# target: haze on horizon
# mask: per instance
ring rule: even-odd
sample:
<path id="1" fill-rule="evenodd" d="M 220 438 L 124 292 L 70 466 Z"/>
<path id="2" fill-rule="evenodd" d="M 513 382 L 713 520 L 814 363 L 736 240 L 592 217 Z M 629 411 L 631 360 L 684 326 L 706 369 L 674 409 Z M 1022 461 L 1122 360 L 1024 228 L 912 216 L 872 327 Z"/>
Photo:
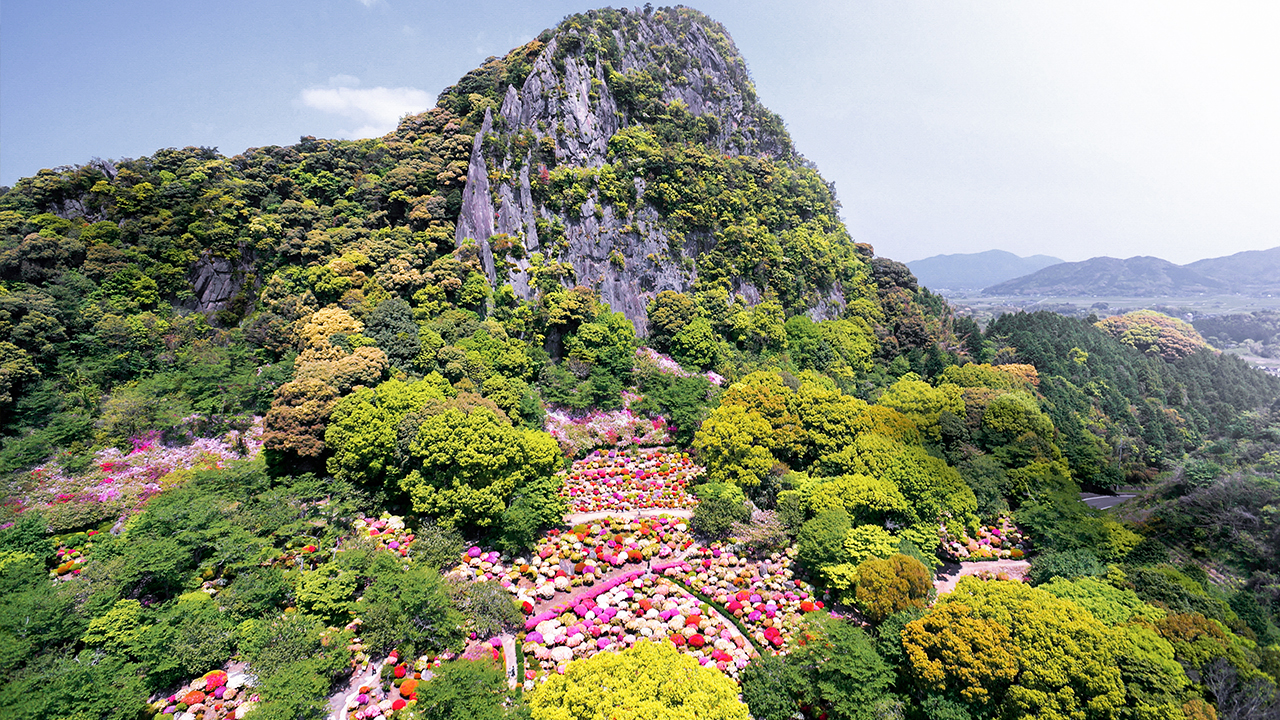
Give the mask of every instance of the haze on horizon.
<path id="1" fill-rule="evenodd" d="M 836 187 L 851 235 L 898 261 L 995 249 L 1080 260 L 1099 255 L 1152 255 L 1178 263 L 1280 245 L 1280 23 L 1280 5 L 1264 2 L 1077 2 L 949 4 L 914 2 L 775 2 L 712 0 L 690 4 L 724 24 L 747 60 L 763 102 L 786 121 L 797 146 Z M 9 185 L 46 167 L 145 155 L 167 146 L 215 146 L 227 156 L 253 146 L 295 143 L 300 136 L 367 138 L 388 132 L 401 115 L 433 106 L 436 95 L 490 55 L 501 55 L 589 5 L 580 2 L 496 0 L 463 3 L 396 0 L 282 0 L 267 4 L 233 0 L 212 4 L 125 0 L 108 4 L 50 1 L 5 3 L 0 20 L 0 183 Z"/>

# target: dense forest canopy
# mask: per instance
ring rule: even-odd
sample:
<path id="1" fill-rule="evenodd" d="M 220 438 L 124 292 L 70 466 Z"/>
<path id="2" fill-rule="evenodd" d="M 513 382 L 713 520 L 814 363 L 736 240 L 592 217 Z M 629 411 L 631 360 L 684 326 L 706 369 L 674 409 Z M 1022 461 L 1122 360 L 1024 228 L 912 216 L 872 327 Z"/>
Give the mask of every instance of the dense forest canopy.
<path id="1" fill-rule="evenodd" d="M 647 7 L 582 13 L 473 71 L 383 138 L 253 148 L 229 158 L 210 148 L 163 149 L 147 157 L 41 171 L 0 194 L 0 534 L 0 707 L 6 717 L 191 719 L 324 717 L 331 693 L 355 716 L 584 718 L 610 702 L 640 717 L 813 718 L 1274 718 L 1280 662 L 1280 382 L 1211 347 L 1191 326 L 1154 314 L 1083 320 L 1045 312 L 1002 315 L 983 329 L 844 229 L 833 188 L 795 151 L 780 119 L 762 107 L 725 28 L 691 9 Z M 967 578 L 939 598 L 943 561 L 1027 569 L 1027 581 Z M 1126 486 L 1140 497 L 1106 514 L 1083 505 L 1079 494 Z M 1260 317 L 1197 328 L 1211 340 L 1251 332 Z M 599 694 L 602 677 L 628 680 Z"/>

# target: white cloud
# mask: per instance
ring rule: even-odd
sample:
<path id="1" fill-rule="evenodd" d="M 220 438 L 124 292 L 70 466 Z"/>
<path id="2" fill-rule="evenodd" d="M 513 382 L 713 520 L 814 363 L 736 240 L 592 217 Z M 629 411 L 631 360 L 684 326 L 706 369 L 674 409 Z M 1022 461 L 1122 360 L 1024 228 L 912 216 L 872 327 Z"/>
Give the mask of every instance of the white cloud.
<path id="1" fill-rule="evenodd" d="M 356 0 L 361 4 L 366 7 L 371 7 L 379 1 L 377 0 Z"/>
<path id="2" fill-rule="evenodd" d="M 384 135 L 395 128 L 400 118 L 409 113 L 424 111 L 433 105 L 433 98 L 425 91 L 408 87 L 389 88 L 385 87 L 358 88 L 359 78 L 347 75 L 338 75 L 330 78 L 327 87 L 308 88 L 300 93 L 299 100 L 304 106 L 344 117 L 359 124 L 354 130 L 340 130 L 338 134 L 351 138 L 366 138 Z"/>

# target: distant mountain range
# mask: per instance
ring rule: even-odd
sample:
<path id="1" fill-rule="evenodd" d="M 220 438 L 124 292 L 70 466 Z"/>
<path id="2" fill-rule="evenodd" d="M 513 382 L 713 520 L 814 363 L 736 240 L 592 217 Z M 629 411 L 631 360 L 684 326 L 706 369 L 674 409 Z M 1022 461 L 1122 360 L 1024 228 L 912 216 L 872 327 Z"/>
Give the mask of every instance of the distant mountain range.
<path id="1" fill-rule="evenodd" d="M 1000 249 L 977 253 L 938 255 L 906 263 L 919 282 L 932 290 L 975 291 L 1016 278 L 1028 275 L 1044 268 L 1063 263 L 1061 259 L 1041 254 L 1025 258 Z"/>
<path id="2" fill-rule="evenodd" d="M 1179 265 L 1154 257 L 1142 256 L 1125 259 L 1098 257 L 1079 262 L 1066 262 L 1049 266 L 1022 277 L 1018 277 L 985 287 L 982 294 L 992 296 L 1070 296 L 1081 295 L 1147 297 L 1190 295 L 1205 293 L 1280 293 L 1280 246 L 1269 250 L 1251 251 Z"/>

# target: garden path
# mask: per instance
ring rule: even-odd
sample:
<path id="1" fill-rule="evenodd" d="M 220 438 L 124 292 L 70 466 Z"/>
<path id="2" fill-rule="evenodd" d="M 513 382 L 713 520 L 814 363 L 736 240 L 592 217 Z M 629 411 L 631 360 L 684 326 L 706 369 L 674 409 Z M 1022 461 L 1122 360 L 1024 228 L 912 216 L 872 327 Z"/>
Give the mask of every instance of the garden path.
<path id="1" fill-rule="evenodd" d="M 990 572 L 992 576 L 1002 573 L 1006 574 L 1010 579 L 1021 580 L 1025 578 L 1030 566 L 1028 561 L 1020 560 L 1003 559 L 995 561 L 967 562 L 958 563 L 945 563 L 938 571 L 934 586 L 939 596 L 952 592 L 960 578 L 964 576 L 974 576 Z"/>
<path id="2" fill-rule="evenodd" d="M 328 706 L 328 720 L 347 720 L 347 701 L 358 695 L 360 686 L 375 686 L 381 683 L 380 676 L 381 669 L 386 659 L 375 662 L 371 662 L 366 672 L 354 674 L 348 683 L 329 697 Z"/>
<path id="3" fill-rule="evenodd" d="M 515 689 L 522 679 L 517 677 L 518 672 L 517 651 L 514 636 L 510 633 L 505 633 L 499 637 L 501 638 L 504 655 L 504 662 L 509 689 Z"/>

